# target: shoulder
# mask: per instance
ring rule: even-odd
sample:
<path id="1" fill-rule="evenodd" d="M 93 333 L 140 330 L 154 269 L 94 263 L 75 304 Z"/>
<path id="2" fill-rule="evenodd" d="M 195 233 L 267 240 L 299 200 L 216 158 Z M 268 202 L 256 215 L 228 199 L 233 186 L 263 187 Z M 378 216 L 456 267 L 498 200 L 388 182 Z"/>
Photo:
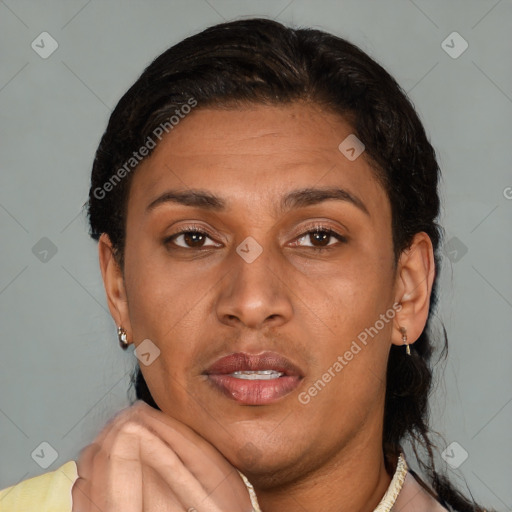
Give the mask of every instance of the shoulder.
<path id="1" fill-rule="evenodd" d="M 408 471 L 405 478 L 404 484 L 392 509 L 392 512 L 448 512 L 448 509 L 443 506 L 435 499 L 434 495 L 421 484 L 410 471 Z"/>
<path id="2" fill-rule="evenodd" d="M 71 512 L 72 506 L 72 498 L 71 491 L 73 484 L 78 477 L 77 468 L 75 461 L 69 461 L 54 471 L 45 473 L 41 475 L 22 481 L 17 484 L 0 491 L 0 512 Z"/>

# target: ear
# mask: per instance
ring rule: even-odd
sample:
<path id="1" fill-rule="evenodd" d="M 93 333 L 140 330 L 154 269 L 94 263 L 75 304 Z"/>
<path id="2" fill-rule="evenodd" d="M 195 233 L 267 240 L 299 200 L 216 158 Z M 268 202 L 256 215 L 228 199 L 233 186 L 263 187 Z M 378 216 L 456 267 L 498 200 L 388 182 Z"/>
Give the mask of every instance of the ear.
<path id="1" fill-rule="evenodd" d="M 431 239 L 424 231 L 415 235 L 410 247 L 402 252 L 398 263 L 395 287 L 395 302 L 402 305 L 401 309 L 395 314 L 395 327 L 392 334 L 392 343 L 396 345 L 403 345 L 401 328 L 406 328 L 407 343 L 412 344 L 417 340 L 423 331 L 428 318 L 430 297 L 436 269 Z"/>
<path id="2" fill-rule="evenodd" d="M 99 261 L 104 285 L 107 297 L 107 301 L 110 312 L 117 326 L 121 326 L 126 330 L 128 341 L 132 340 L 132 333 L 128 310 L 128 306 L 123 274 L 118 262 L 115 257 L 113 247 L 109 237 L 105 232 L 100 237 L 98 245 Z"/>

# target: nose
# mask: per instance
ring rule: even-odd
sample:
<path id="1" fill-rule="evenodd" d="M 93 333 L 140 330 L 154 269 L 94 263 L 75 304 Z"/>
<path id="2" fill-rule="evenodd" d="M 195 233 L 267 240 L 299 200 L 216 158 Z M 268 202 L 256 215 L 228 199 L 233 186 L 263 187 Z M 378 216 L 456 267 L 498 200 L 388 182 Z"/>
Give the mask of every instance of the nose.
<path id="1" fill-rule="evenodd" d="M 235 251 L 231 254 L 228 263 L 230 270 L 221 282 L 221 287 L 217 303 L 217 316 L 222 323 L 233 326 L 245 326 L 249 328 L 258 329 L 269 326 L 276 327 L 289 321 L 292 316 L 291 290 L 286 283 L 286 270 L 278 255 L 269 248 L 263 248 L 262 252 L 254 261 L 248 262 Z"/>

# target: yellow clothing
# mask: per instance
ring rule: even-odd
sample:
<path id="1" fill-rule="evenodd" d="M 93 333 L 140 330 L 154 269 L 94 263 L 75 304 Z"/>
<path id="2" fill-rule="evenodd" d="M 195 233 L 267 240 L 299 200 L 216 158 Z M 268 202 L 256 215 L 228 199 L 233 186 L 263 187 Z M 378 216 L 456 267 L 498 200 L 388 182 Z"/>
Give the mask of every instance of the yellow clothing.
<path id="1" fill-rule="evenodd" d="M 54 471 L 45 473 L 39 476 L 22 481 L 15 485 L 0 491 L 0 512 L 71 512 L 72 508 L 72 502 L 71 489 L 73 484 L 78 477 L 77 468 L 75 461 L 69 461 Z"/>

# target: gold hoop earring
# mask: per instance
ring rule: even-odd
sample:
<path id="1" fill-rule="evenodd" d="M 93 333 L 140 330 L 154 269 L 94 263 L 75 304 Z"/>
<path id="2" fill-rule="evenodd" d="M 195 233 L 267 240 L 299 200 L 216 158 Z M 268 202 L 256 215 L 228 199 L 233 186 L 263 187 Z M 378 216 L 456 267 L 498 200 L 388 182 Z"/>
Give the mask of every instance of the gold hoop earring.
<path id="1" fill-rule="evenodd" d="M 120 346 L 123 350 L 125 350 L 129 347 L 129 343 L 127 340 L 127 334 L 125 330 L 120 326 L 117 329 L 118 338 Z"/>
<path id="2" fill-rule="evenodd" d="M 402 340 L 406 347 L 406 354 L 410 356 L 411 354 L 409 344 L 407 343 L 407 339 L 406 330 L 404 327 L 400 327 L 400 331 L 402 334 Z"/>

